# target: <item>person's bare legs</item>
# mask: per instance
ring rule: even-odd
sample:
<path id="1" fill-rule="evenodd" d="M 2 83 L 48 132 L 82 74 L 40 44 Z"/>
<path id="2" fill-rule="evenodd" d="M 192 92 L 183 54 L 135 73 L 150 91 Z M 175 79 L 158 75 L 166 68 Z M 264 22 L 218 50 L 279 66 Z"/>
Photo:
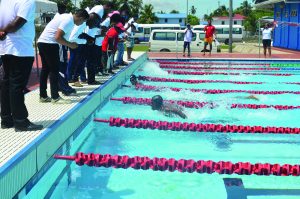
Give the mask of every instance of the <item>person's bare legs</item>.
<path id="1" fill-rule="evenodd" d="M 270 56 L 271 58 L 271 47 L 268 47 L 269 58 Z"/>
<path id="2" fill-rule="evenodd" d="M 207 43 L 204 44 L 203 55 L 205 56 L 206 51 L 207 47 Z"/>
<path id="3" fill-rule="evenodd" d="M 209 54 L 211 57 L 212 48 L 212 44 L 210 44 L 210 50 Z"/>
<path id="4" fill-rule="evenodd" d="M 131 48 L 127 47 L 127 60 L 130 61 L 132 59 L 131 56 L 133 49 L 134 48 Z"/>
<path id="5" fill-rule="evenodd" d="M 266 47 L 264 47 L 264 55 L 266 58 L 266 54 L 267 50 Z"/>

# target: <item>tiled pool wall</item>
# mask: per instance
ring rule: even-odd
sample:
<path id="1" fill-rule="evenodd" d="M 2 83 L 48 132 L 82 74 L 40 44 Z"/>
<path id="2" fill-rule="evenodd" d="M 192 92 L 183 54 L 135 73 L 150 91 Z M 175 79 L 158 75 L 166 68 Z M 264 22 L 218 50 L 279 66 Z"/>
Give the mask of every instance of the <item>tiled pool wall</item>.
<path id="1" fill-rule="evenodd" d="M 35 140 L 0 168 L 0 199 L 13 198 L 29 182 L 31 178 L 44 169 L 45 170 L 45 164 L 53 155 L 56 151 L 62 147 L 64 143 L 68 140 L 85 121 L 89 121 L 95 110 L 108 99 L 119 86 L 129 78 L 132 73 L 148 59 L 146 52 L 138 58 L 134 63 L 124 68 L 103 85 L 96 89 L 87 96 L 74 107 L 48 128 L 44 130 L 39 137 Z"/>

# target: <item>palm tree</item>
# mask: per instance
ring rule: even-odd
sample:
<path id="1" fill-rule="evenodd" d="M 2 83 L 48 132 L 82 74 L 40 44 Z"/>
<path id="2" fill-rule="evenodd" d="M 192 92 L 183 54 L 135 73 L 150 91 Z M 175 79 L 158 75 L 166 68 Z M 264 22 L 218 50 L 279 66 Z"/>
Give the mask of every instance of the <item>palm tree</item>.
<path id="1" fill-rule="evenodd" d="M 150 4 L 146 4 L 146 6 L 145 4 L 142 10 L 138 21 L 139 23 L 150 24 L 154 23 L 158 21 L 158 18 L 156 17 L 154 12 L 153 11 L 154 7 Z"/>
<path id="2" fill-rule="evenodd" d="M 195 6 L 192 6 L 190 11 L 192 15 L 195 15 L 197 11 L 197 7 L 196 9 Z"/>
<path id="3" fill-rule="evenodd" d="M 249 15 L 251 12 L 252 8 L 251 4 L 249 4 L 247 0 L 245 0 L 241 5 L 241 11 L 244 16 L 249 16 Z"/>
<path id="4" fill-rule="evenodd" d="M 143 0 L 117 0 L 117 4 L 120 5 L 119 9 L 120 11 L 127 10 L 129 12 L 130 16 L 138 16 L 142 8 Z"/>

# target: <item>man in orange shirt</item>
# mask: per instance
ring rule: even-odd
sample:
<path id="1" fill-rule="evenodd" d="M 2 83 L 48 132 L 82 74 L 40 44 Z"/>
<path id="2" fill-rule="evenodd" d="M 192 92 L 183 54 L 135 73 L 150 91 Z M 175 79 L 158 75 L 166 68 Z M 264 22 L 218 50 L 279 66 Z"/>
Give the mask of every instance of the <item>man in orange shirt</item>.
<path id="1" fill-rule="evenodd" d="M 216 29 L 215 31 L 215 27 L 211 24 L 211 20 L 208 20 L 208 25 L 204 27 L 205 36 L 204 43 L 205 41 L 204 46 L 203 54 L 204 56 L 207 50 L 207 46 L 209 43 L 210 47 L 210 56 L 211 54 L 212 48 L 212 44 L 214 39 L 213 38 L 213 34 L 214 36 Z"/>

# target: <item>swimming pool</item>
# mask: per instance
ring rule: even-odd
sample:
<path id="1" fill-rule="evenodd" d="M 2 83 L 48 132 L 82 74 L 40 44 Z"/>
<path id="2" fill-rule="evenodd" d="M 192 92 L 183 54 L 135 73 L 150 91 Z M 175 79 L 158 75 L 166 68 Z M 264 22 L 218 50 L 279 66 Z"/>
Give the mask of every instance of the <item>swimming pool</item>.
<path id="1" fill-rule="evenodd" d="M 300 148 L 299 135 L 285 134 L 236 133 L 173 131 L 117 127 L 110 126 L 106 123 L 93 122 L 94 118 L 108 119 L 112 117 L 117 118 L 129 118 L 160 121 L 229 125 L 285 127 L 296 128 L 300 126 L 299 121 L 300 109 L 296 107 L 300 104 L 299 93 L 300 89 L 299 80 L 300 71 L 296 67 L 277 70 L 268 70 L 265 62 L 221 61 L 204 61 L 183 62 L 158 60 L 163 68 L 154 63 L 146 63 L 133 74 L 143 76 L 141 81 L 146 88 L 139 89 L 122 87 L 111 97 L 115 98 L 102 106 L 95 112 L 94 117 L 86 121 L 85 127 L 77 131 L 61 148 L 57 154 L 73 155 L 77 152 L 135 156 L 183 159 L 221 161 L 280 164 L 298 164 L 300 156 L 297 152 Z M 61 160 L 56 161 L 52 160 L 51 168 L 46 166 L 44 176 L 37 176 L 38 182 L 32 182 L 33 186 L 27 186 L 20 196 L 27 198 L 104 198 L 110 199 L 119 198 L 198 198 L 217 199 L 228 198 L 232 199 L 257 198 L 300 198 L 300 183 L 297 177 L 260 176 L 252 175 L 240 175 L 185 173 L 178 172 L 125 169 L 117 169 L 98 167 L 78 166 L 74 162 Z M 123 103 L 121 99 L 144 98 L 139 101 L 145 101 L 155 95 L 160 95 L 167 100 L 190 102 L 203 102 L 207 103 L 202 107 L 198 105 L 192 108 L 185 108 L 185 113 L 189 116 L 186 120 L 176 117 L 167 117 L 162 113 L 151 110 L 150 106 L 133 103 Z M 259 98 L 259 101 L 243 98 L 252 94 Z M 232 108 L 232 104 L 243 104 L 245 108 Z M 179 68 L 175 66 L 190 66 L 198 68 Z M 286 111 L 282 106 L 294 106 Z M 272 107 L 265 108 L 259 105 L 267 105 Z M 194 89 L 205 89 L 200 92 Z"/>

